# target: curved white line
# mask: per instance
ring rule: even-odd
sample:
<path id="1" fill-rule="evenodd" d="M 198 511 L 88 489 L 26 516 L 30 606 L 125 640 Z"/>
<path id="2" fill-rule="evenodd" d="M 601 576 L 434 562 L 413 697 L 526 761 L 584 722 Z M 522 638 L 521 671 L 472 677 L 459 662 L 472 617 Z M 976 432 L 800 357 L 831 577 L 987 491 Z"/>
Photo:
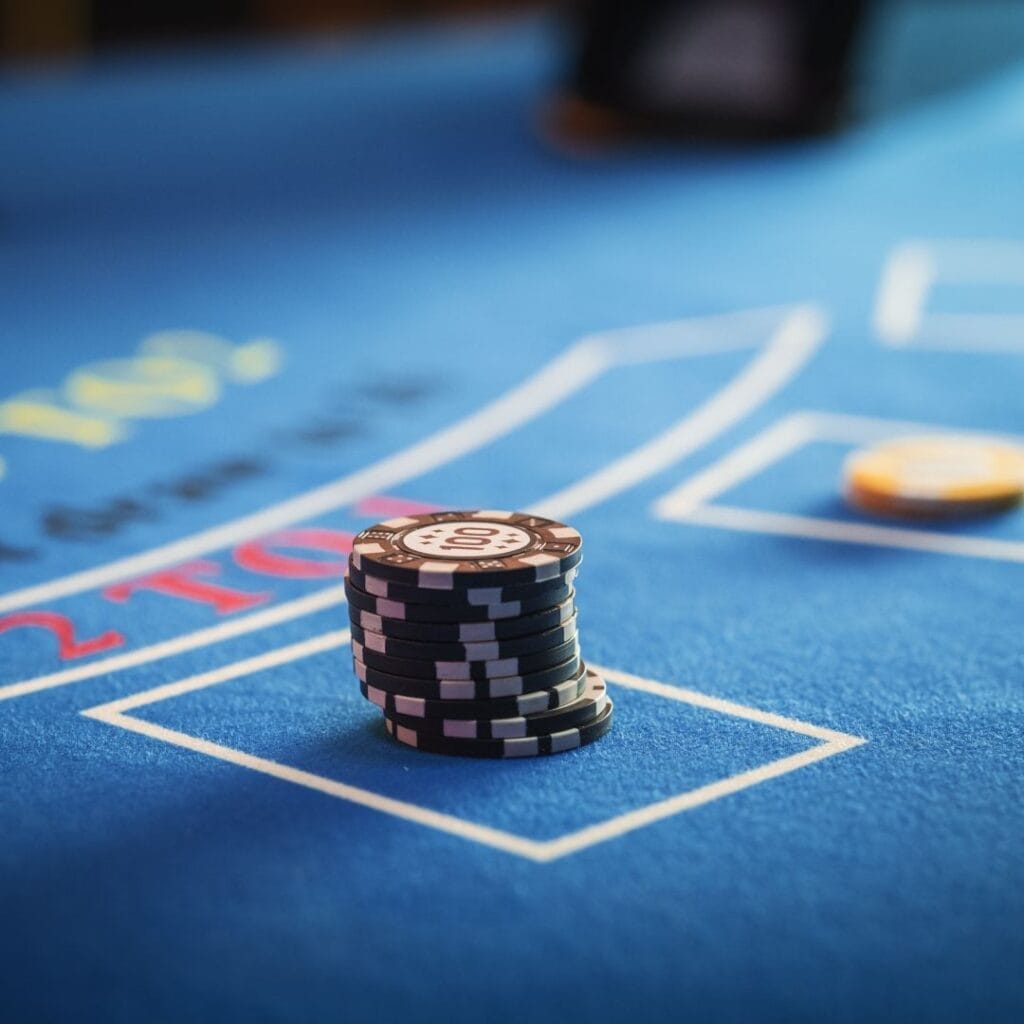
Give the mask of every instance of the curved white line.
<path id="1" fill-rule="evenodd" d="M 315 517 L 388 489 L 410 478 L 418 476 L 488 444 L 565 400 L 606 369 L 608 355 L 603 349 L 584 341 L 574 346 L 518 386 L 475 413 L 417 443 L 359 471 L 259 511 L 168 544 L 91 569 L 8 593 L 0 599 L 0 613 L 34 604 L 45 603 L 145 573 Z"/>
<path id="2" fill-rule="evenodd" d="M 782 387 L 802 368 L 824 339 L 828 329 L 827 317 L 817 307 L 808 305 L 795 308 L 778 326 L 767 346 L 724 388 L 665 432 L 574 484 L 531 505 L 531 512 L 558 519 L 564 519 L 622 492 L 665 469 L 709 442 L 762 404 Z"/>
<path id="3" fill-rule="evenodd" d="M 376 493 L 380 493 L 481 448 L 555 407 L 618 363 L 686 358 L 757 345 L 768 318 L 780 316 L 779 308 L 769 307 L 603 332 L 582 339 L 522 383 L 483 408 L 435 434 L 361 470 L 251 514 L 158 547 L 87 570 L 10 592 L 0 597 L 0 613 L 56 600 L 155 570 L 330 512 Z M 736 341 L 746 333 L 748 341 Z"/>

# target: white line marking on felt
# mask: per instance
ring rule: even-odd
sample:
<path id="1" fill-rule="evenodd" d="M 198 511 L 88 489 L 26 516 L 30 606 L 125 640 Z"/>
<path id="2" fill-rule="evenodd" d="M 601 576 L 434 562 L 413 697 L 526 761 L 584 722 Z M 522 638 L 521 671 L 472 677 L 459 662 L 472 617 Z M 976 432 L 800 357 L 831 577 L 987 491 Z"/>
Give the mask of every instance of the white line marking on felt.
<path id="1" fill-rule="evenodd" d="M 829 743 L 865 742 L 847 734 L 769 712 L 764 711 L 721 698 L 711 696 L 694 690 L 667 684 L 604 666 L 592 665 L 593 669 L 604 678 L 619 685 L 665 698 L 679 701 L 719 713 L 800 734 Z"/>
<path id="2" fill-rule="evenodd" d="M 566 519 L 636 485 L 702 447 L 762 404 L 782 387 L 802 368 L 824 339 L 828 328 L 825 314 L 814 306 L 800 306 L 791 311 L 779 325 L 761 353 L 747 364 L 741 372 L 711 398 L 660 435 L 567 488 L 530 505 L 532 512 L 558 519 Z"/>
<path id="3" fill-rule="evenodd" d="M 848 414 L 805 411 L 791 414 L 806 420 L 814 436 L 822 440 L 850 444 L 860 444 L 870 441 L 911 433 L 969 435 L 981 438 L 994 438 L 1001 437 L 1015 444 L 1024 443 L 1024 435 L 955 426 Z"/>
<path id="4" fill-rule="evenodd" d="M 374 810 L 465 839 L 473 841 L 533 860 L 542 859 L 537 843 L 528 839 L 363 789 L 163 727 L 135 718 L 111 713 L 91 716 L 106 723 L 210 757 Z"/>
<path id="5" fill-rule="evenodd" d="M 797 325 L 804 323 L 808 307 L 772 307 L 716 316 L 621 329 L 585 338 L 569 351 L 586 350 L 591 354 L 582 359 L 575 380 L 578 387 L 586 383 L 585 374 L 596 376 L 598 367 L 711 354 L 755 346 L 765 330 L 784 317 L 768 346 L 793 344 L 789 331 L 795 316 Z M 221 641 L 302 615 L 310 614 L 334 603 L 333 598 L 314 595 L 240 619 L 179 637 L 135 651 L 0 687 L 0 701 L 106 674 Z M 669 434 L 691 444 L 693 417 L 688 417 Z M 343 600 L 343 587 L 318 593 L 338 596 Z M 34 589 L 7 594 L 7 602 Z M 107 571 L 125 564 L 123 560 L 106 567 Z M 62 582 L 81 580 L 81 573 Z"/>
<path id="6" fill-rule="evenodd" d="M 929 240 L 918 244 L 927 246 L 936 264 L 940 278 L 966 284 L 989 284 L 1012 285 L 1024 284 L 1024 241 L 1008 238 L 946 238 Z"/>
<path id="7" fill-rule="evenodd" d="M 794 771 L 866 743 L 864 738 L 828 729 L 688 689 L 673 686 L 611 668 L 594 665 L 595 670 L 611 683 L 821 740 L 816 746 L 609 819 L 546 843 L 543 860 L 551 861 L 601 843 Z"/>
<path id="8" fill-rule="evenodd" d="M 907 344 L 918 330 L 926 297 L 935 280 L 936 272 L 935 261 L 926 245 L 918 243 L 907 243 L 896 248 L 889 257 L 883 270 L 874 312 L 874 326 L 878 335 L 885 343 L 896 346 Z"/>
<path id="9" fill-rule="evenodd" d="M 873 326 L 880 340 L 887 345 L 925 350 L 1003 353 L 1024 352 L 1024 314 L 926 312 L 927 297 L 939 281 L 962 285 L 1024 285 L 1024 242 L 1006 239 L 948 240 L 906 242 L 893 249 L 883 267 L 874 309 Z"/>
<path id="10" fill-rule="evenodd" d="M 647 806 L 549 842 L 545 848 L 543 860 L 551 861 L 610 840 L 766 781 L 776 778 L 844 751 L 865 741 L 856 739 L 848 744 L 828 743 L 818 745 L 807 750 Z"/>
<path id="11" fill-rule="evenodd" d="M 161 685 L 146 691 L 127 696 L 82 712 L 87 717 L 101 718 L 105 714 L 121 714 L 139 707 L 180 696 L 187 693 L 285 664 L 307 657 L 339 648 L 350 644 L 350 631 L 345 629 L 320 634 L 311 638 L 278 648 L 171 683 Z"/>
<path id="12" fill-rule="evenodd" d="M 598 333 L 588 339 L 590 343 L 609 348 L 609 360 L 615 365 L 632 365 L 715 355 L 763 346 L 778 324 L 793 310 L 793 306 L 771 306 L 713 315 L 626 327 Z"/>
<path id="13" fill-rule="evenodd" d="M 552 840 L 539 841 L 432 810 L 282 764 L 130 716 L 125 712 L 340 647 L 349 642 L 348 630 L 335 631 L 82 711 L 86 717 L 334 797 L 541 863 L 549 862 L 753 786 L 863 744 L 862 738 L 624 672 L 595 666 L 606 679 L 617 685 L 824 741 L 812 748 L 618 816 Z"/>
<path id="14" fill-rule="evenodd" d="M 669 520 L 682 519 L 738 484 L 792 453 L 808 442 L 818 441 L 857 445 L 904 434 L 933 433 L 967 434 L 985 438 L 1001 437 L 1020 444 L 1024 439 L 1007 435 L 906 421 L 889 420 L 851 415 L 804 411 L 785 416 L 711 465 L 688 478 L 654 503 L 653 512 L 656 517 Z"/>
<path id="15" fill-rule="evenodd" d="M 913 344 L 914 350 L 931 351 L 949 351 L 999 353 L 1018 353 L 1024 351 L 1024 314 L 944 313 L 931 313 L 924 316 L 919 338 Z"/>
<path id="16" fill-rule="evenodd" d="M 134 667 L 235 638 L 256 631 L 268 628 L 345 603 L 344 586 L 336 585 L 255 613 L 134 650 L 82 665 L 0 687 L 0 702 L 33 693 Z"/>
<path id="17" fill-rule="evenodd" d="M 158 547 L 90 569 L 10 592 L 0 597 L 0 613 L 60 599 L 196 557 L 344 507 L 373 494 L 383 492 L 481 448 L 557 406 L 619 362 L 647 361 L 705 355 L 737 348 L 736 332 L 750 329 L 749 347 L 757 347 L 763 336 L 755 333 L 772 314 L 777 318 L 779 311 L 764 308 L 653 325 L 651 347 L 643 351 L 643 327 L 598 333 L 580 340 L 522 383 L 474 413 L 423 440 L 356 472 L 251 514 Z M 807 316 L 807 307 L 800 307 L 795 315 Z M 671 343 L 673 330 L 679 334 Z"/>
<path id="18" fill-rule="evenodd" d="M 540 859 L 542 845 L 531 840 L 334 780 L 130 716 L 126 712 L 201 689 L 345 646 L 350 642 L 349 630 L 338 630 L 266 652 L 231 664 L 82 711 L 83 716 L 207 756 L 419 824 L 535 860 Z"/>
<path id="19" fill-rule="evenodd" d="M 1024 563 L 1024 542 L 1020 542 L 861 523 L 739 508 L 714 504 L 695 509 L 680 516 L 678 520 L 696 525 L 723 527 L 740 531 L 770 534 L 844 543 L 907 549 L 990 560 Z"/>
<path id="20" fill-rule="evenodd" d="M 139 575 L 315 517 L 388 489 L 481 447 L 549 409 L 586 384 L 604 369 L 599 350 L 582 342 L 574 346 L 521 385 L 456 424 L 363 469 L 262 510 L 171 543 L 88 570 L 14 592 L 0 598 L 0 612 L 49 601 L 104 586 L 121 579 Z"/>
<path id="21" fill-rule="evenodd" d="M 808 418 L 799 414 L 786 417 L 748 442 L 736 448 L 727 456 L 691 477 L 657 501 L 652 508 L 656 517 L 664 519 L 677 519 L 745 479 L 757 473 L 806 442 L 810 438 L 813 429 Z"/>
<path id="22" fill-rule="evenodd" d="M 859 444 L 907 433 L 950 433 L 1002 438 L 1020 444 L 1024 438 L 1012 435 L 850 415 L 809 412 L 797 412 L 784 417 L 713 464 L 689 478 L 653 504 L 652 513 L 660 519 L 758 533 L 922 551 L 1011 562 L 1024 562 L 1024 542 L 808 516 L 764 510 L 733 507 L 714 502 L 720 495 L 811 441 Z"/>

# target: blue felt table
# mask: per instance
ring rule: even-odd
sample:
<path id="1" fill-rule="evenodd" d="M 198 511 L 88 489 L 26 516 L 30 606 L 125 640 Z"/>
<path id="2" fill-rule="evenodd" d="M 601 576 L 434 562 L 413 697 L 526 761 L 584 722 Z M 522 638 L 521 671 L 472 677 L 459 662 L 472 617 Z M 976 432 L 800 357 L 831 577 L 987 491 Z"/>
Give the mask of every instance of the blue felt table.
<path id="1" fill-rule="evenodd" d="M 0 1018 L 5 1021 L 366 1020 L 1017 1021 L 1024 1015 L 1022 511 L 957 527 L 873 519 L 845 508 L 838 487 L 843 458 L 862 443 L 916 429 L 1024 434 L 1024 70 L 1018 68 L 822 142 L 751 149 L 648 149 L 576 155 L 545 142 L 541 128 L 557 50 L 548 26 L 533 23 L 442 30 L 338 44 L 112 59 L 91 69 L 9 76 L 0 95 L 0 301 L 4 375 L 0 411 Z M 338 571 L 350 535 L 401 510 L 437 506 L 534 509 L 569 519 L 586 538 L 578 595 L 584 656 L 606 670 L 618 720 L 608 740 L 557 759 L 492 764 L 421 754 L 392 743 L 351 676 Z M 181 331 L 205 332 L 176 389 L 137 352 L 190 341 Z"/>

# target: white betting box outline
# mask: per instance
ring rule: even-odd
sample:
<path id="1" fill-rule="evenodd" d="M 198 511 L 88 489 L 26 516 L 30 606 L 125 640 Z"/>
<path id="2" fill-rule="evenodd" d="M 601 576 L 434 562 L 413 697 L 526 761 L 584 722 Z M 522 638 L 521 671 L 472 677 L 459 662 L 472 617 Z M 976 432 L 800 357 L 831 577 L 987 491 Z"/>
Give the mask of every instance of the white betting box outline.
<path id="1" fill-rule="evenodd" d="M 894 347 L 933 350 L 1000 353 L 1024 353 L 1024 314 L 926 312 L 926 304 L 930 293 L 937 283 L 1024 286 L 1024 242 L 1008 239 L 905 241 L 891 251 L 882 272 L 873 315 L 873 327 L 881 343 Z"/>
<path id="2" fill-rule="evenodd" d="M 387 796 L 152 723 L 127 714 L 132 710 L 341 647 L 351 642 L 348 629 L 326 633 L 80 712 L 89 718 L 399 818 L 540 863 L 550 862 L 628 833 L 859 746 L 867 741 L 863 738 L 814 725 L 708 695 L 607 668 L 594 666 L 609 683 L 817 739 L 821 742 L 805 750 L 676 795 L 550 840 L 539 841 Z"/>
<path id="3" fill-rule="evenodd" d="M 744 531 L 819 540 L 915 550 L 1024 564 L 1024 542 L 974 536 L 735 507 L 713 502 L 723 493 L 814 441 L 859 445 L 913 433 L 953 433 L 991 437 L 996 436 L 1022 443 L 1024 438 L 886 419 L 803 411 L 786 416 L 659 499 L 653 506 L 653 515 L 664 520 Z"/>

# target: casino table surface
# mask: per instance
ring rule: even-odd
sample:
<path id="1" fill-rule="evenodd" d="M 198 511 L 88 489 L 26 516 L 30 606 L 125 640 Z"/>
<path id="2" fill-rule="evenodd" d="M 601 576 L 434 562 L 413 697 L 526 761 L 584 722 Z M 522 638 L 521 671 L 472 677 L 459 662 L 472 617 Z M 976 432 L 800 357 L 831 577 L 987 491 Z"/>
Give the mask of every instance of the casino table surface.
<path id="1" fill-rule="evenodd" d="M 851 450 L 898 434 L 956 430 L 1018 439 L 1024 431 L 1024 67 L 823 140 L 783 145 L 578 151 L 546 140 L 543 114 L 559 52 L 549 24 L 533 21 L 421 29 L 346 41 L 112 57 L 92 67 L 7 75 L 0 97 L 0 286 L 4 358 L 0 490 L 0 1015 L 5 1021 L 366 1020 L 1018 1021 L 1024 1018 L 1023 512 L 956 524 L 868 517 L 843 504 L 839 474 Z M 614 731 L 598 744 L 553 758 L 486 763 L 423 753 L 394 744 L 352 676 L 341 574 L 352 535 L 376 520 L 439 508 L 521 508 L 573 523 L 586 541 L 578 594 L 584 658 L 604 672 L 617 709 Z"/>

